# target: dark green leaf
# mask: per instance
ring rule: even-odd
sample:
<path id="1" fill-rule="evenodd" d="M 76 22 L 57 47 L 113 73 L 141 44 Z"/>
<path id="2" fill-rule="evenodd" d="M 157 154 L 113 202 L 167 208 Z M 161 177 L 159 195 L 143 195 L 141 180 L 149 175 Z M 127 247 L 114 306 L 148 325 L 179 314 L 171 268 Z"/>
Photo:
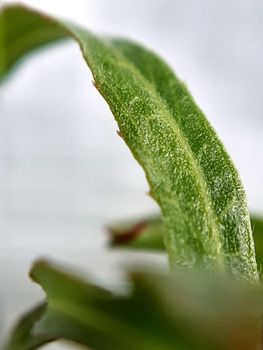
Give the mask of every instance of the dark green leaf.
<path id="1" fill-rule="evenodd" d="M 244 190 L 236 170 L 213 129 L 193 100 L 186 87 L 163 61 L 153 53 L 134 43 L 123 40 L 100 38 L 81 28 L 68 22 L 52 19 L 21 6 L 12 6 L 3 8 L 1 16 L 1 34 L 4 45 L 1 72 L 2 78 L 20 57 L 32 49 L 67 34 L 79 43 L 84 57 L 93 74 L 96 87 L 107 102 L 119 126 L 121 135 L 144 170 L 150 186 L 151 195 L 161 207 L 165 229 L 164 233 L 165 243 L 172 265 L 177 264 L 190 267 L 202 265 L 211 268 L 218 267 L 229 270 L 235 275 L 252 280 L 258 279 L 253 240 Z M 10 22 L 10 12 L 14 19 Z M 48 33 L 43 36 L 38 33 Z"/>

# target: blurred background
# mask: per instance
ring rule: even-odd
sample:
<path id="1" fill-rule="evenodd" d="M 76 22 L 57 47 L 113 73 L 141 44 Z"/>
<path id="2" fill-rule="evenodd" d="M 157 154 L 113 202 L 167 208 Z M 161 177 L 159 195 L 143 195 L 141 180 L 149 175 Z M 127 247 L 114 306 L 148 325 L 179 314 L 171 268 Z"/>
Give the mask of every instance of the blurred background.
<path id="1" fill-rule="evenodd" d="M 105 248 L 106 236 L 104 226 L 110 222 L 158 211 L 157 205 L 146 195 L 148 189 L 143 172 L 132 157 L 128 149 L 116 132 L 117 126 L 106 104 L 91 84 L 91 75 L 85 65 L 77 45 L 70 41 L 55 45 L 34 54 L 21 65 L 0 91 L 0 226 L 1 232 L 0 265 L 0 339 L 19 314 L 42 297 L 40 289 L 31 283 L 27 276 L 31 263 L 35 258 L 43 255 L 74 266 L 109 286 L 119 273 L 116 267 L 120 265 L 120 254 L 110 252 Z M 71 19 L 97 32 L 132 38 L 155 50 L 170 64 L 187 84 L 194 97 L 208 117 L 229 151 L 240 173 L 246 190 L 251 211 L 263 214 L 263 105 L 263 2 L 256 0 L 136 0 L 132 1 L 114 0 L 77 0 L 69 2 L 54 0 L 21 1 L 55 15 Z M 50 345 L 45 349 L 62 349 L 71 347 L 64 345 Z"/>

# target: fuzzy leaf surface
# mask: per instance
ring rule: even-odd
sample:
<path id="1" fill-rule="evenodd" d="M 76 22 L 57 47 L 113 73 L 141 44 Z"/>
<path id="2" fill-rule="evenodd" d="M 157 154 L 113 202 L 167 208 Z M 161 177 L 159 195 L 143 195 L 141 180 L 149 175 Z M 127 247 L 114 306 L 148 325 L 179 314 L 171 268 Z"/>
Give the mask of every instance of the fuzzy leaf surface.
<path id="1" fill-rule="evenodd" d="M 255 281 L 258 277 L 252 234 L 244 190 L 235 167 L 213 129 L 202 112 L 195 103 L 185 85 L 173 72 L 166 63 L 155 54 L 139 45 L 126 40 L 102 38 L 74 24 L 45 16 L 22 6 L 12 6 L 3 8 L 0 21 L 2 49 L 1 77 L 3 78 L 20 58 L 33 49 L 68 35 L 79 43 L 83 56 L 92 72 L 95 86 L 108 104 L 119 126 L 120 134 L 145 172 L 150 188 L 150 193 L 160 206 L 163 215 L 165 244 L 172 265 L 179 265 L 191 267 L 205 266 L 211 269 L 219 267 L 230 271 L 239 277 Z M 17 20 L 9 21 L 11 15 Z"/>

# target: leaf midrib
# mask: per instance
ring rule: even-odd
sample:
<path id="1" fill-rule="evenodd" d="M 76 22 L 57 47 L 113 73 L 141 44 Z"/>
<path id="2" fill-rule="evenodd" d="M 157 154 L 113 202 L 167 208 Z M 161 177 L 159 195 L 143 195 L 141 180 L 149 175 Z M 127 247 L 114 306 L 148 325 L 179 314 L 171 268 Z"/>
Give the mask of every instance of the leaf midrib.
<path id="1" fill-rule="evenodd" d="M 133 74 L 141 81 L 149 95 L 154 94 L 154 96 L 157 100 L 158 105 L 163 112 L 163 119 L 166 123 L 176 134 L 180 142 L 182 147 L 186 152 L 187 157 L 190 159 L 190 163 L 195 173 L 196 173 L 197 183 L 199 183 L 204 200 L 207 215 L 209 218 L 210 226 L 214 235 L 215 240 L 210 240 L 215 242 L 217 256 L 220 256 L 221 250 L 220 231 L 217 224 L 218 220 L 212 204 L 211 196 L 209 195 L 209 191 L 205 181 L 205 176 L 198 160 L 197 160 L 185 135 L 180 129 L 177 124 L 170 111 L 166 101 L 162 98 L 160 94 L 157 90 L 154 84 L 149 81 L 139 70 L 133 63 L 129 62 L 121 52 L 115 47 L 113 48 L 118 52 L 114 54 L 117 55 L 122 59 L 122 66 L 132 70 Z M 83 45 L 80 42 L 81 50 Z M 180 116 L 181 116 L 180 110 L 179 112 Z M 85 56 L 84 49 L 83 51 Z"/>

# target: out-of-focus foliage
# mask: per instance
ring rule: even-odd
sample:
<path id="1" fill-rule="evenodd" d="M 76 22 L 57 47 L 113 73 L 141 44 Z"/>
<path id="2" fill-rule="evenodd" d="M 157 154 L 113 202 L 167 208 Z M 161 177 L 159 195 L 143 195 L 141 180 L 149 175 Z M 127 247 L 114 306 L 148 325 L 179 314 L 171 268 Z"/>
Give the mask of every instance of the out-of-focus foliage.
<path id="1" fill-rule="evenodd" d="M 35 310 L 20 321 L 10 338 L 11 342 L 7 344 L 5 350 L 25 350 L 34 349 L 43 344 L 43 339 L 65 339 L 77 342 L 93 349 L 106 350 L 124 349 L 129 350 L 139 349 L 150 350 L 172 350 L 176 349 L 185 350 L 193 349 L 238 350 L 242 349 L 255 350 L 259 341 L 258 328 L 256 324 L 259 316 L 263 311 L 263 290 L 261 286 L 253 284 L 249 285 L 226 276 L 205 271 L 177 270 L 172 273 L 159 272 L 142 269 L 138 269 L 128 272 L 128 292 L 111 293 L 72 275 L 52 264 L 39 260 L 33 267 L 31 275 L 34 280 L 41 285 L 47 295 L 47 306 L 43 314 L 42 308 Z M 30 342 L 26 339 L 30 333 Z M 37 323 L 35 316 L 39 316 Z"/>

